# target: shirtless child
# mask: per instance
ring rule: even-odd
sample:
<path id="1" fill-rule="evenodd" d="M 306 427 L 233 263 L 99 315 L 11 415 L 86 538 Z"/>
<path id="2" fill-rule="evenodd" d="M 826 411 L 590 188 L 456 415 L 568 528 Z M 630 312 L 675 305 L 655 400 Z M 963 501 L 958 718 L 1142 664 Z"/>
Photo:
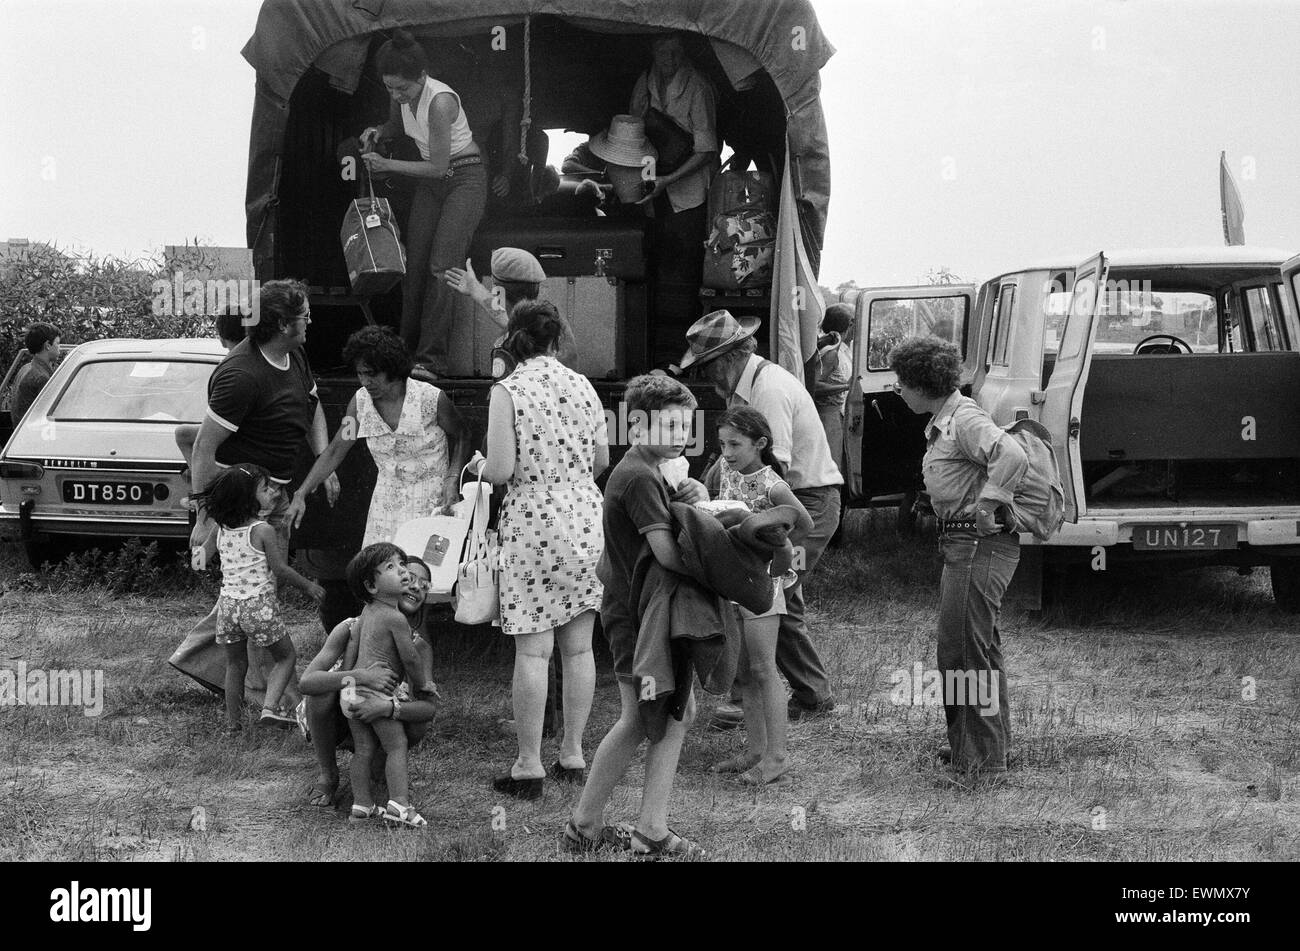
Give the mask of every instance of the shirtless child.
<path id="1" fill-rule="evenodd" d="M 390 669 L 401 680 L 410 680 L 409 691 L 401 682 L 389 696 L 353 683 L 344 687 L 339 699 L 344 713 L 348 716 L 355 748 L 350 770 L 354 801 L 350 817 L 354 822 L 377 818 L 412 827 L 423 827 L 428 824 L 409 803 L 407 759 L 407 734 L 399 718 L 402 701 L 432 690 L 432 684 L 416 648 L 409 623 L 398 606 L 411 578 L 403 551 L 390 543 L 368 545 L 350 561 L 347 570 L 348 586 L 354 595 L 365 603 L 355 639 L 348 646 L 344 669 L 363 669 L 377 663 Z M 385 809 L 374 804 L 370 775 L 371 762 L 379 744 L 386 754 L 386 780 L 391 797 Z M 352 706 L 357 700 L 373 696 L 393 703 L 393 717 L 368 724 L 359 719 Z"/>

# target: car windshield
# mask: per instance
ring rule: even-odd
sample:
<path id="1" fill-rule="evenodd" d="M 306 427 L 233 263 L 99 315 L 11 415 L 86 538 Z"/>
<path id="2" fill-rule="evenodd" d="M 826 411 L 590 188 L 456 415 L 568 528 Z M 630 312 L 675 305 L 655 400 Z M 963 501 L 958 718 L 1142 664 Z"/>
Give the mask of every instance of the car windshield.
<path id="1" fill-rule="evenodd" d="M 1202 292 L 1182 291 L 1153 291 L 1148 287 L 1124 287 L 1108 280 L 1099 308 L 1094 353 L 1132 353 L 1140 342 L 1154 335 L 1173 335 L 1183 340 L 1197 353 L 1220 353 L 1218 310 L 1214 296 Z M 1044 348 L 1047 353 L 1057 352 L 1065 315 L 1069 309 L 1072 295 L 1067 291 L 1048 294 Z"/>
<path id="2" fill-rule="evenodd" d="M 199 423 L 205 412 L 207 383 L 214 366 L 211 362 L 159 360 L 108 360 L 91 362 L 79 367 L 50 412 L 48 417 L 61 421 L 136 421 L 166 423 Z"/>

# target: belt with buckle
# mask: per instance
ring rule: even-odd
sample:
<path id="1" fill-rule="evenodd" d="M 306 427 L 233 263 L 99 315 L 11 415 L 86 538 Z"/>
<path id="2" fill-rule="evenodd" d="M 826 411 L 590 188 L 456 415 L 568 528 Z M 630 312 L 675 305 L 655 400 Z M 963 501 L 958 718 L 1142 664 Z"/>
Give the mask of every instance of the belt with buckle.
<path id="1" fill-rule="evenodd" d="M 973 519 L 938 520 L 939 534 L 962 533 L 978 533 L 978 520 Z M 999 534 L 1010 534 L 1013 530 L 1010 526 L 998 524 Z"/>
<path id="2" fill-rule="evenodd" d="M 451 173 L 456 169 L 469 166 L 482 164 L 483 160 L 481 155 L 471 155 L 453 159 L 449 161 L 447 176 L 450 177 Z"/>

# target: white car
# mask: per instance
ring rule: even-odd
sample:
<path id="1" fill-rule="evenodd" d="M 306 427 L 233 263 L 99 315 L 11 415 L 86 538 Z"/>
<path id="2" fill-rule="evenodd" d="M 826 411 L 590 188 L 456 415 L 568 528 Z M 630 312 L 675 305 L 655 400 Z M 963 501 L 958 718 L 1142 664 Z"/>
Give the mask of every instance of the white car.
<path id="1" fill-rule="evenodd" d="M 60 539 L 130 536 L 185 541 L 190 531 L 190 512 L 181 503 L 190 490 L 184 461 L 174 439 L 177 425 L 201 423 L 206 407 L 208 378 L 226 353 L 217 340 L 201 339 L 126 340 L 112 339 L 83 343 L 66 356 L 18 425 L 0 455 L 0 523 L 18 527 L 34 567 L 58 552 Z"/>

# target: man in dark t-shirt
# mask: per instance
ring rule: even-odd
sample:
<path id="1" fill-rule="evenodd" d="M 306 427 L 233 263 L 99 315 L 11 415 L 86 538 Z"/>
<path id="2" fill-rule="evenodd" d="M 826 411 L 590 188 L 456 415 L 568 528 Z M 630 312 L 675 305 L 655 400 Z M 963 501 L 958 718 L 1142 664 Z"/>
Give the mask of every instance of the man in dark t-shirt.
<path id="1" fill-rule="evenodd" d="M 326 425 L 316 394 L 316 386 L 302 349 L 311 320 L 306 287 L 296 281 L 272 281 L 260 287 L 258 321 L 250 327 L 248 337 L 233 348 L 209 379 L 209 406 L 193 449 L 192 490 L 204 491 L 222 468 L 246 462 L 264 467 L 281 489 L 281 501 L 268 518 L 287 552 L 288 528 L 283 517 L 289 503 L 287 490 L 300 444 L 305 437 L 317 456 L 328 444 Z M 191 542 L 196 547 L 206 538 L 211 523 L 201 515 Z M 337 492 L 337 482 L 326 491 Z"/>

